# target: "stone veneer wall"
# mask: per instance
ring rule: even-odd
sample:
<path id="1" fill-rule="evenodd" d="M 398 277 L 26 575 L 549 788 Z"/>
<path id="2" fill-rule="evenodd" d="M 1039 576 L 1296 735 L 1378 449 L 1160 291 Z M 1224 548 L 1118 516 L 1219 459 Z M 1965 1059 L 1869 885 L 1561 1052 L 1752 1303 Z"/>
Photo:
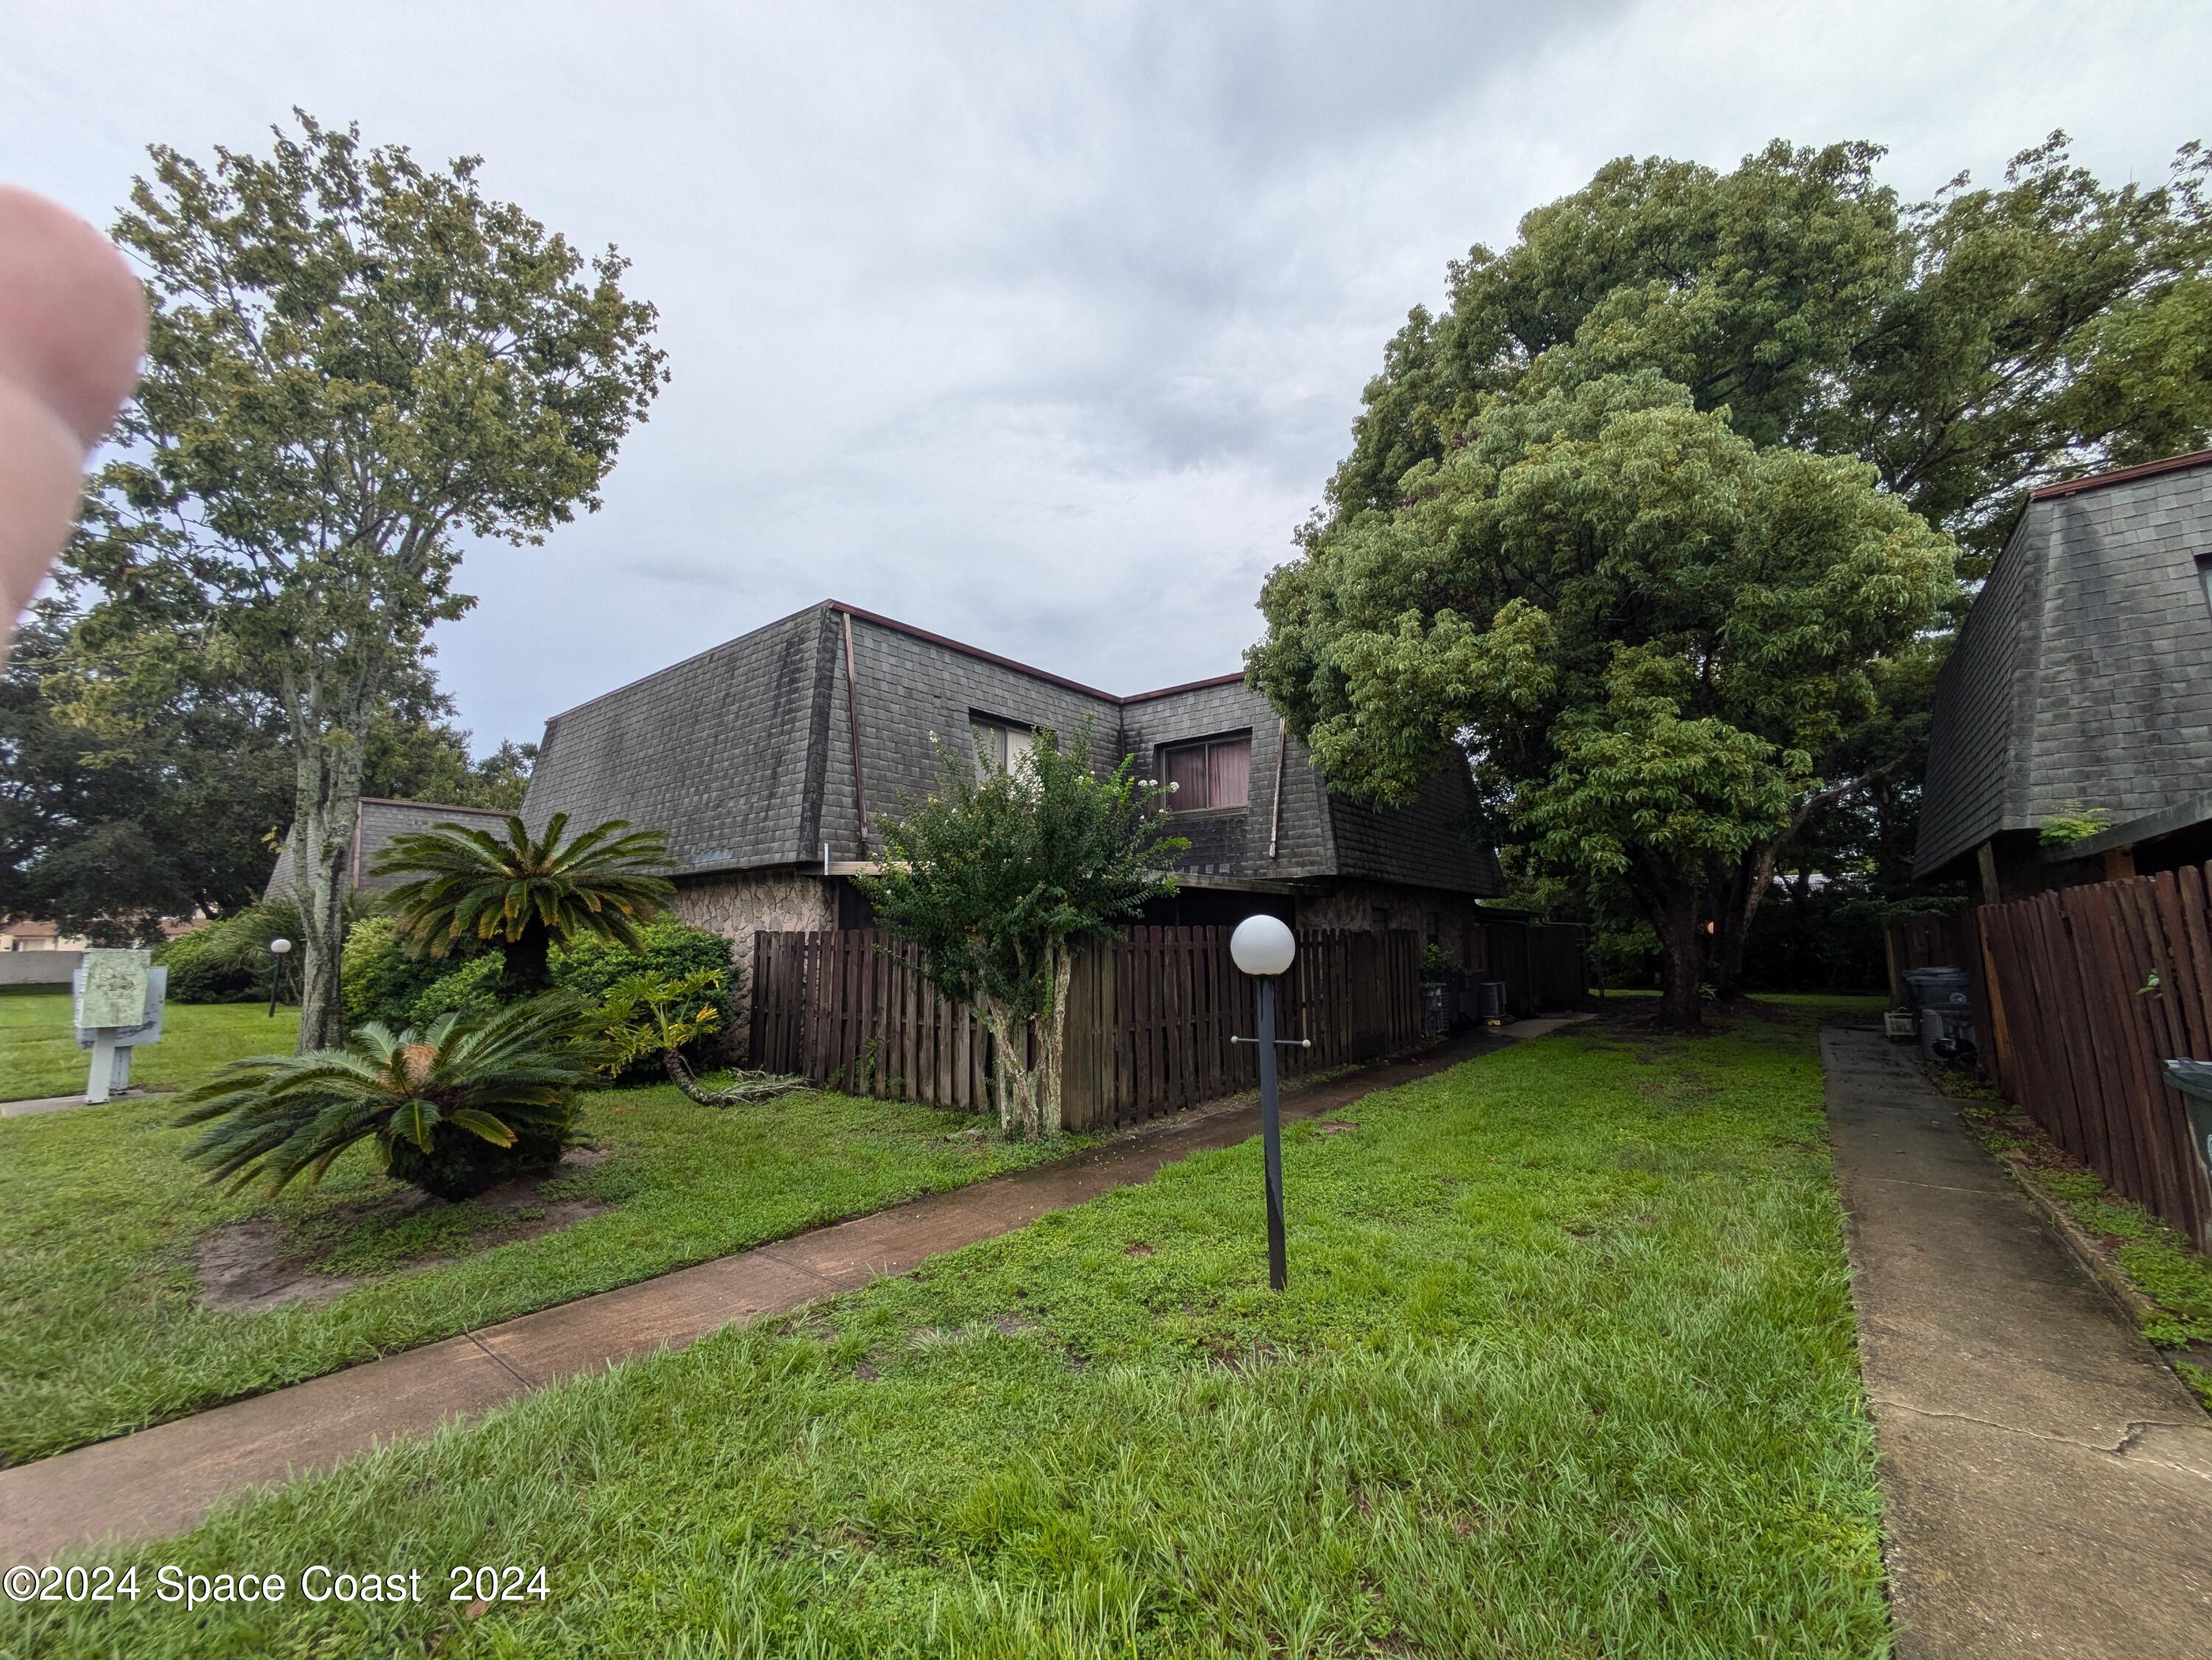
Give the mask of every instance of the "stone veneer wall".
<path id="1" fill-rule="evenodd" d="M 1389 929 L 1413 930 L 1426 944 L 1429 913 L 1437 912 L 1439 928 L 1437 940 L 1460 962 L 1466 962 L 1468 929 L 1480 921 L 1477 907 L 1465 893 L 1390 883 L 1340 881 L 1328 894 L 1297 898 L 1297 926 L 1309 929 L 1368 930 L 1375 926 L 1373 912 L 1388 911 Z"/>
<path id="2" fill-rule="evenodd" d="M 816 873 L 784 869 L 678 878 L 673 912 L 684 923 L 721 935 L 732 942 L 733 961 L 744 971 L 743 984 L 737 999 L 733 1051 L 743 1053 L 749 1040 L 752 961 L 756 931 L 805 931 L 836 927 L 836 889 L 832 881 Z"/>

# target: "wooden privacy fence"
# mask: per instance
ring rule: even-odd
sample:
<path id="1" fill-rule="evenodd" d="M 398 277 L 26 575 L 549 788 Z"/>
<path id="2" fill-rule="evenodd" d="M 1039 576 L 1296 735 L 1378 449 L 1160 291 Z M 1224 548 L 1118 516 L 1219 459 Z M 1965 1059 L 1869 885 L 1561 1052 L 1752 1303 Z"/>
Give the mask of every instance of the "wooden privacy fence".
<path id="1" fill-rule="evenodd" d="M 913 951 L 879 929 L 756 935 L 751 1033 L 753 1063 L 858 1094 L 978 1111 L 991 1107 L 992 1040 L 976 1016 L 935 993 L 921 974 Z M 1063 1069 L 1064 1124 L 1071 1130 L 1121 1125 L 1254 1087 L 1257 1063 L 1251 1046 L 1230 1041 L 1255 1031 L 1254 984 L 1230 962 L 1227 928 L 1136 928 L 1125 939 L 1093 944 L 1079 952 L 1071 984 Z M 1297 954 L 1278 996 L 1279 1035 L 1312 1039 L 1312 1047 L 1279 1051 L 1286 1076 L 1365 1060 L 1412 1045 L 1422 1027 L 1418 938 L 1412 931 L 1299 933 Z"/>
<path id="2" fill-rule="evenodd" d="M 1962 920 L 1963 966 L 1969 973 L 1980 1051 L 2004 1095 L 2027 1110 L 2066 1149 L 2099 1172 L 2112 1186 L 2182 1228 L 2202 1250 L 2212 1250 L 2212 1219 L 2181 1096 L 2166 1082 L 2161 1062 L 2175 1056 L 2212 1059 L 2212 937 L 2205 871 L 2187 868 L 2155 875 L 2070 888 L 1979 909 Z"/>
<path id="3" fill-rule="evenodd" d="M 1890 995 L 1900 1005 L 1908 1003 L 1902 975 L 1907 970 L 1935 966 L 1966 967 L 1968 953 L 1965 917 L 1955 912 L 1891 918 L 1885 924 L 1884 936 Z"/>
<path id="4" fill-rule="evenodd" d="M 1516 1015 L 1577 1006 L 1587 994 L 1589 985 L 1583 928 L 1569 924 L 1479 924 L 1475 968 L 1485 978 L 1504 982 L 1508 1011 Z"/>

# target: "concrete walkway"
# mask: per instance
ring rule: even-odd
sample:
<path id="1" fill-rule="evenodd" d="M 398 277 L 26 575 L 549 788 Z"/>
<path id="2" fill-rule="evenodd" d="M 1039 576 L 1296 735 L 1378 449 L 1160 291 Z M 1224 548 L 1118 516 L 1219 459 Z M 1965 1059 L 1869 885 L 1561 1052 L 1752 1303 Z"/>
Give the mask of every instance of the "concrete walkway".
<path id="1" fill-rule="evenodd" d="M 1905 1051 L 1870 1033 L 1832 1030 L 1823 1035 L 1827 1107 L 1844 1206 L 1864 1370 L 1875 1420 L 1900 1660 L 2033 1656 L 2040 1660 L 2136 1660 L 2212 1654 L 2212 1421 L 2038 1215 L 2008 1174 L 1965 1132 L 1952 1106 L 1929 1086 Z"/>
<path id="2" fill-rule="evenodd" d="M 70 1095 L 0 1101 L 0 1118 L 40 1115 L 88 1105 L 85 1096 L 81 1092 Z M 171 1091 L 145 1089 L 133 1087 L 112 1094 L 108 1100 L 118 1102 L 147 1100 L 160 1094 L 175 1093 Z"/>
<path id="3" fill-rule="evenodd" d="M 586 1298 L 0 1473 L 0 1566 L 33 1562 L 106 1536 L 127 1542 L 165 1536 L 192 1527 L 217 1501 L 240 1491 L 328 1469 L 384 1441 L 429 1433 L 446 1422 L 481 1414 L 533 1390 L 661 1348 L 679 1348 L 732 1322 L 774 1313 L 915 1268 L 931 1257 L 1018 1229 L 1042 1215 L 1140 1182 L 1195 1152 L 1233 1145 L 1258 1133 L 1256 1105 L 1170 1118 L 1083 1155 L 984 1181 Z M 1284 1094 L 1285 1118 L 1311 1118 L 1583 1017 L 1516 1021 L 1495 1035 L 1470 1034 L 1410 1060 L 1373 1067 L 1331 1082 Z"/>

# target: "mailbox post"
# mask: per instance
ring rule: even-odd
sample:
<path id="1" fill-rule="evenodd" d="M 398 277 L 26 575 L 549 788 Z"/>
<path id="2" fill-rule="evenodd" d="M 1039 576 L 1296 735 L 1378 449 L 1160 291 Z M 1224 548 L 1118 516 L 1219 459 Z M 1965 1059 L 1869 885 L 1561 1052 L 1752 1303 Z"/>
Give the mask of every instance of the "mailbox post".
<path id="1" fill-rule="evenodd" d="M 73 978 L 75 1027 L 78 1046 L 91 1051 L 85 1100 L 90 1105 L 106 1101 L 112 1091 L 128 1087 L 132 1048 L 161 1040 L 167 969 L 151 965 L 150 954 L 143 949 L 88 949 Z"/>

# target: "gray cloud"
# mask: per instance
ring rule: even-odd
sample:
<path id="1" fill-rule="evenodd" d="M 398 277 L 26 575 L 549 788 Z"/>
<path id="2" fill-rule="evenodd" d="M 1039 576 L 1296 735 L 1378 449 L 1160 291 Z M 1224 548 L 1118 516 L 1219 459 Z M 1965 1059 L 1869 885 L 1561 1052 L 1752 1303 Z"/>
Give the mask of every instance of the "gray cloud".
<path id="1" fill-rule="evenodd" d="M 1121 691 L 1231 669 L 1259 627 L 1251 600 L 1343 450 L 1361 387 L 1408 306 L 1438 296 L 1445 262 L 1622 152 L 1683 154 L 1724 166 L 1773 135 L 1885 140 L 1899 187 L 1921 193 L 1966 165 L 1985 173 L 2057 124 L 2107 173 L 2153 177 L 2212 110 L 2201 76 L 2212 20 L 2147 5 L 1675 3 L 777 8 L 668 4 L 176 3 L 136 8 L 129 24 L 58 0 L 17 0 L 0 65 L 0 171 L 107 219 L 151 142 L 253 146 L 294 102 L 428 156 L 482 152 L 489 185 L 587 245 L 615 240 L 635 260 L 634 288 L 659 304 L 676 379 L 607 483 L 605 509 L 532 549 L 474 549 L 464 573 L 479 610 L 441 633 L 440 665 L 481 742 L 534 735 L 544 715 L 830 593 Z"/>

